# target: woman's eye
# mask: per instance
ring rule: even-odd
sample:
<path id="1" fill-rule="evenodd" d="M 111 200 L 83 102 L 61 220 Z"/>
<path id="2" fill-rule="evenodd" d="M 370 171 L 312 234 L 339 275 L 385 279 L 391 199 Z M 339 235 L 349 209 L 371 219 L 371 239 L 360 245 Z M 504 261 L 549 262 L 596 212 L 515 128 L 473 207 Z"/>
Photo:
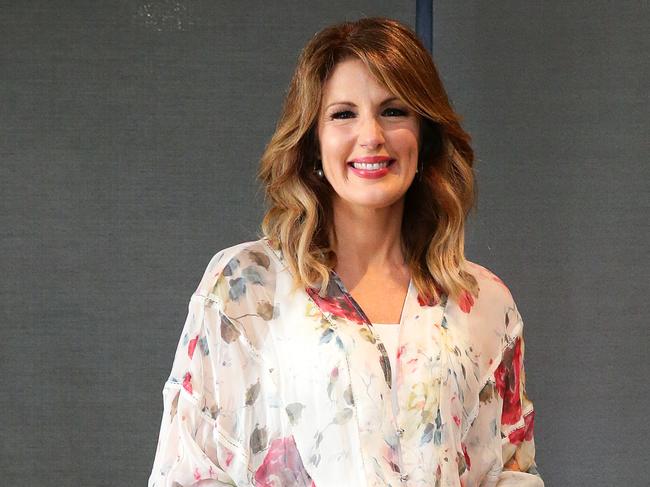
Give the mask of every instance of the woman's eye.
<path id="1" fill-rule="evenodd" d="M 353 112 L 349 110 L 339 111 L 334 113 L 329 117 L 332 119 L 346 119 L 356 116 Z M 396 108 L 386 108 L 383 113 L 391 117 L 396 116 L 406 116 L 407 112 L 404 110 Z"/>
<path id="2" fill-rule="evenodd" d="M 331 118 L 334 119 L 348 118 L 347 116 L 345 117 L 342 115 L 349 114 L 354 114 L 350 111 L 348 110 L 346 111 L 342 111 L 336 112 L 331 115 Z"/>
<path id="3" fill-rule="evenodd" d="M 393 113 L 397 116 L 404 116 L 408 114 L 403 110 L 396 108 L 389 108 L 384 111 Z"/>

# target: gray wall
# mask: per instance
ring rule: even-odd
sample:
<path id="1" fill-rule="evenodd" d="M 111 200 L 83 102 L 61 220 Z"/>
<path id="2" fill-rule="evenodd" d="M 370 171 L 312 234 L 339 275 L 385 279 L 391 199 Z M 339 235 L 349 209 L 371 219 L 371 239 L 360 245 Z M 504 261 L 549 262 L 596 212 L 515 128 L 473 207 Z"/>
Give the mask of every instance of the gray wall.
<path id="1" fill-rule="evenodd" d="M 210 257 L 220 248 L 255 237 L 263 203 L 254 175 L 260 154 L 271 135 L 298 52 L 313 33 L 331 22 L 373 15 L 390 16 L 414 26 L 415 1 L 372 1 L 280 2 L 140 1 L 102 2 L 13 1 L 0 6 L 1 316 L 2 393 L 0 397 L 0 472 L 3 486 L 70 485 L 115 486 L 144 485 L 151 467 L 162 410 L 161 388 L 169 370 L 189 299 Z M 480 204 L 468 227 L 468 257 L 494 270 L 511 288 L 526 323 L 528 391 L 536 406 L 537 461 L 547 485 L 647 486 L 649 390 L 645 352 L 648 348 L 648 193 L 648 2 L 619 1 L 491 2 L 435 1 L 434 54 L 452 99 L 475 139 Z"/>

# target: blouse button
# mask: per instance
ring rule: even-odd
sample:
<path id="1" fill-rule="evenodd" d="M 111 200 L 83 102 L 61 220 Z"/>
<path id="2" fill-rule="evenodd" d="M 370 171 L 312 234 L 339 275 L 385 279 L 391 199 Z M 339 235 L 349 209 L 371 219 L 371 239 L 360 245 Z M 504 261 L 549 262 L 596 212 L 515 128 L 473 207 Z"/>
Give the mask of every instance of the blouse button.
<path id="1" fill-rule="evenodd" d="M 400 428 L 396 430 L 396 434 L 398 437 L 402 437 L 403 433 L 404 435 L 404 429 L 402 428 Z"/>
<path id="2" fill-rule="evenodd" d="M 400 477 L 400 481 L 402 482 L 406 482 L 409 478 L 409 475 L 407 474 L 402 474 Z"/>

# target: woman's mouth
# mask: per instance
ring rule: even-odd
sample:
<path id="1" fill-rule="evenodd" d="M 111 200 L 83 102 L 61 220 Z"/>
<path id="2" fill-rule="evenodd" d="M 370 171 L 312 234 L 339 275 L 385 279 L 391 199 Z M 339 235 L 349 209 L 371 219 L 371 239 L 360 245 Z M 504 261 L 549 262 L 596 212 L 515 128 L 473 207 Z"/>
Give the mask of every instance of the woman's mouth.
<path id="1" fill-rule="evenodd" d="M 347 163 L 356 169 L 369 170 L 376 170 L 388 167 L 390 165 L 394 162 L 394 158 L 388 161 L 375 163 L 355 162 Z"/>
<path id="2" fill-rule="evenodd" d="M 353 173 L 359 177 L 366 179 L 375 179 L 380 178 L 388 174 L 389 168 L 396 160 L 392 159 L 387 161 L 370 163 L 364 162 L 350 162 L 348 165 Z"/>

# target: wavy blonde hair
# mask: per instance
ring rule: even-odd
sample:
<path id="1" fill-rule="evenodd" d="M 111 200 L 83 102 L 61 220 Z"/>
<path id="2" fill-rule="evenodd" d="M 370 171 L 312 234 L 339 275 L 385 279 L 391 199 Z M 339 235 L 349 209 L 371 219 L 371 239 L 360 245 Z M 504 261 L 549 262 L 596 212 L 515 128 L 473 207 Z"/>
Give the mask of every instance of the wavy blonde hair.
<path id="1" fill-rule="evenodd" d="M 334 227 L 331 200 L 333 189 L 327 181 L 314 175 L 314 163 L 318 153 L 317 124 L 324 84 L 338 62 L 350 57 L 361 59 L 379 83 L 402 100 L 420 116 L 419 173 L 406 193 L 401 233 L 402 251 L 421 300 L 436 302 L 443 293 L 455 298 L 465 291 L 477 295 L 478 286 L 474 277 L 464 270 L 464 232 L 466 219 L 477 198 L 470 136 L 461 128 L 459 116 L 453 111 L 431 56 L 411 29 L 396 20 L 374 17 L 330 26 L 315 34 L 300 54 L 275 131 L 266 147 L 261 159 L 258 176 L 263 186 L 268 207 L 261 225 L 261 233 L 282 255 L 294 277 L 294 289 L 306 286 L 319 288 L 323 297 L 329 283 L 330 271 L 336 264 L 336 255 L 331 245 Z"/>

